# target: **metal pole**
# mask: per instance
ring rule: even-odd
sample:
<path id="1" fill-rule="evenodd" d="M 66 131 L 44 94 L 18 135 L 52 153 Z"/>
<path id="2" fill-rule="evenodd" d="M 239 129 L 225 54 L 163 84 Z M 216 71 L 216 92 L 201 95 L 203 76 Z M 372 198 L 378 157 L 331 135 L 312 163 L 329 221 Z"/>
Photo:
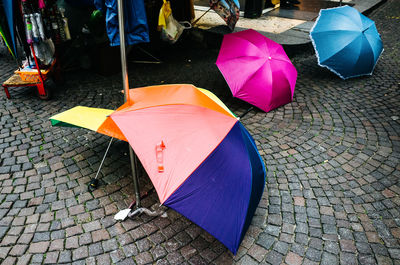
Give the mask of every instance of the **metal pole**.
<path id="1" fill-rule="evenodd" d="M 127 69 L 126 56 L 125 40 L 124 23 L 124 21 L 123 0 L 118 0 L 118 14 L 120 42 L 121 65 L 122 71 L 122 77 L 124 92 L 124 99 L 126 103 L 129 99 L 129 85 Z"/>
<path id="2" fill-rule="evenodd" d="M 129 94 L 129 85 L 127 69 L 126 57 L 125 40 L 124 21 L 123 0 L 118 0 L 118 14 L 120 42 L 121 63 L 122 71 L 122 77 L 124 92 L 124 96 L 125 102 L 130 101 Z M 133 151 L 131 146 L 129 144 L 129 150 L 133 181 L 135 193 L 136 205 L 137 209 L 141 207 L 140 197 L 139 184 L 137 173 L 137 160 L 136 156 Z"/>

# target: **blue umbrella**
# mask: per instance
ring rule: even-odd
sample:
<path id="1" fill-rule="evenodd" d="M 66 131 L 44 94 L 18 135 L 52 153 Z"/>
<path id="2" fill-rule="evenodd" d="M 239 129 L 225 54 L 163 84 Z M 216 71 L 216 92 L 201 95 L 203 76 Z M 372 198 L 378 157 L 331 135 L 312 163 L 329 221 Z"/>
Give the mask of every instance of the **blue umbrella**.
<path id="1" fill-rule="evenodd" d="M 371 75 L 378 60 L 383 50 L 383 45 L 379 34 L 373 21 L 360 13 L 355 9 L 349 6 L 343 6 L 341 7 L 326 9 L 322 9 L 310 33 L 310 37 L 317 55 L 319 65 L 327 68 L 344 79 L 365 75 Z"/>

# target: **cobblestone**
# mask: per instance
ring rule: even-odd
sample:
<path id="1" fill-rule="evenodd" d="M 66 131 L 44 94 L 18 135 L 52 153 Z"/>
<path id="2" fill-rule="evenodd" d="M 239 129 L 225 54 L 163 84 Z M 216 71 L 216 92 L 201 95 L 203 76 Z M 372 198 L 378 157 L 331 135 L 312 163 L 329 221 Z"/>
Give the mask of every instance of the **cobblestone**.
<path id="1" fill-rule="evenodd" d="M 382 37 L 385 49 L 372 76 L 343 80 L 318 65 L 314 54 L 304 51 L 290 57 L 299 73 L 293 102 L 267 113 L 253 109 L 241 121 L 253 137 L 267 169 L 267 181 L 263 197 L 238 253 L 235 257 L 216 239 L 178 213 L 168 209 L 168 217 L 141 217 L 121 222 L 114 221 L 113 216 L 119 209 L 126 208 L 133 199 L 127 144 L 121 140 L 114 142 L 104 163 L 100 187 L 92 193 L 87 191 L 87 182 L 94 176 L 109 141 L 108 137 L 84 129 L 52 127 L 48 120 L 50 116 L 77 105 L 114 109 L 122 104 L 120 75 L 102 76 L 86 71 L 66 73 L 66 81 L 63 87 L 56 87 L 52 101 L 39 100 L 31 88 L 10 89 L 12 100 L 5 99 L 4 92 L 0 91 L 0 264 L 219 264 L 400 264 L 400 165 L 400 120 L 399 116 L 400 42 L 398 31 L 400 6 L 395 0 L 388 0 L 369 15 L 375 22 Z M 238 116 L 248 109 L 250 105 L 232 97 L 224 79 L 213 65 L 219 49 L 201 47 L 194 49 L 188 41 L 169 46 L 162 65 L 144 65 L 129 67 L 129 75 L 135 87 L 166 83 L 191 83 L 211 90 Z M 15 63 L 0 44 L 0 82 L 4 81 L 15 69 Z M 152 192 L 142 201 L 147 208 L 159 203 L 156 192 Z M 145 192 L 153 188 L 150 179 L 141 175 L 139 184 Z"/>

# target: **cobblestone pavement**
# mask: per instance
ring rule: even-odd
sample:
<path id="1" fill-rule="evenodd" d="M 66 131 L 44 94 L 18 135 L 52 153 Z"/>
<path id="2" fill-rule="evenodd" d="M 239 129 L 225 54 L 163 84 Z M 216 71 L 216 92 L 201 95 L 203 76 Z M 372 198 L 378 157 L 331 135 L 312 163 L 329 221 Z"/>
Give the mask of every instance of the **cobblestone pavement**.
<path id="1" fill-rule="evenodd" d="M 109 78 L 86 72 L 68 74 L 66 84 L 57 90 L 51 101 L 40 101 L 31 88 L 9 89 L 13 99 L 6 100 L 4 92 L 0 92 L 0 261 L 4 264 L 49 264 L 53 263 L 92 264 L 262 264 L 400 264 L 400 184 L 400 94 L 400 34 L 400 4 L 395 0 L 387 2 L 371 14 L 384 41 L 385 50 L 372 76 L 343 81 L 327 70 L 318 67 L 315 56 L 308 54 L 299 54 L 292 59 L 299 72 L 294 102 L 269 113 L 253 110 L 242 121 L 254 137 L 268 170 L 266 189 L 249 229 L 236 256 L 232 255 L 223 245 L 197 226 L 172 210 L 167 210 L 168 218 L 143 216 L 117 223 L 112 216 L 133 201 L 127 144 L 123 142 L 114 143 L 104 165 L 101 187 L 92 193 L 87 192 L 87 183 L 95 174 L 108 143 L 109 138 L 83 129 L 51 127 L 48 117 L 78 104 L 98 107 L 115 108 L 122 102 L 120 73 Z M 238 115 L 242 113 L 250 106 L 231 97 L 229 90 L 214 64 L 217 54 L 216 49 L 179 44 L 163 57 L 166 63 L 159 65 L 130 64 L 129 75 L 132 86 L 140 86 L 167 83 L 191 83 L 212 90 Z M 0 81 L 4 81 L 14 70 L 13 61 L 0 50 Z M 145 207 L 157 206 L 157 195 L 152 192 L 142 201 Z M 141 190 L 151 191 L 151 182 L 144 175 L 141 179 Z"/>

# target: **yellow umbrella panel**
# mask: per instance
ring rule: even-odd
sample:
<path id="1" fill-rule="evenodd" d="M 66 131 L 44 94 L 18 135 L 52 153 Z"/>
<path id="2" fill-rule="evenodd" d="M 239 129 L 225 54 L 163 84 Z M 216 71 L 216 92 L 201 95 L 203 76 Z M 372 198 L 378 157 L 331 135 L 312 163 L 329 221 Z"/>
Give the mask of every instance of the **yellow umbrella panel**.
<path id="1" fill-rule="evenodd" d="M 73 108 L 53 116 L 50 119 L 53 126 L 80 127 L 84 128 L 107 135 L 121 140 L 126 140 L 120 130 L 115 124 L 108 116 L 114 112 L 114 110 L 105 109 L 80 106 L 77 106 Z"/>

